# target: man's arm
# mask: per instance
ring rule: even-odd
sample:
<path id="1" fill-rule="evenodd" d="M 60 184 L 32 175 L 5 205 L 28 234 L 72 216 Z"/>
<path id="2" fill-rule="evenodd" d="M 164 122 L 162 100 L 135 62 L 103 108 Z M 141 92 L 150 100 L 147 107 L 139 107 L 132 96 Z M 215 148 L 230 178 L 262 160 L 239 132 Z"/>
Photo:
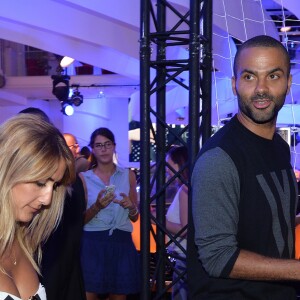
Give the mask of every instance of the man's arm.
<path id="1" fill-rule="evenodd" d="M 199 258 L 204 268 L 210 276 L 219 277 L 228 277 L 231 271 L 239 251 L 236 238 L 238 229 L 239 213 L 238 209 L 240 192 L 239 177 L 236 169 L 230 157 L 221 148 L 215 148 L 204 153 L 197 161 L 194 167 L 191 180 L 192 188 L 192 207 L 193 219 L 195 227 L 195 242 L 198 248 Z"/>
<path id="2" fill-rule="evenodd" d="M 300 280 L 300 261 L 293 259 L 276 259 L 267 257 L 245 250 L 241 250 L 231 272 L 229 276 L 231 278 L 241 279 L 256 280 Z"/>
<path id="3" fill-rule="evenodd" d="M 198 248 L 199 258 L 204 268 L 209 275 L 213 277 L 228 277 L 237 279 L 256 280 L 300 280 L 300 261 L 293 259 L 278 259 L 267 257 L 245 250 L 238 248 L 236 239 L 238 219 L 239 184 L 237 171 L 233 163 L 226 153 L 217 148 L 204 153 L 196 163 L 192 176 L 192 205 L 193 217 L 195 225 L 195 242 Z"/>

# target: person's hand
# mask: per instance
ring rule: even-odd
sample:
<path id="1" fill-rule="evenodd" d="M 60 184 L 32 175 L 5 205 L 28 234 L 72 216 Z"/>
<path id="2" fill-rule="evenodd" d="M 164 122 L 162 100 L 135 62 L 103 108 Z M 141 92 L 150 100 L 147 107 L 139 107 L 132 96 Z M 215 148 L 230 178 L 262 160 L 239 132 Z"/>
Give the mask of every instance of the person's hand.
<path id="1" fill-rule="evenodd" d="M 132 202 L 128 196 L 124 193 L 120 193 L 120 196 L 123 198 L 120 200 L 114 199 L 113 201 L 114 203 L 118 203 L 119 205 L 125 209 L 128 208 L 129 210 L 136 209 L 136 207 Z"/>
<path id="2" fill-rule="evenodd" d="M 98 208 L 101 209 L 105 208 L 106 207 L 113 201 L 114 201 L 116 196 L 115 193 L 109 193 L 105 194 L 105 189 L 104 189 L 100 191 L 97 197 L 97 199 L 95 203 Z"/>

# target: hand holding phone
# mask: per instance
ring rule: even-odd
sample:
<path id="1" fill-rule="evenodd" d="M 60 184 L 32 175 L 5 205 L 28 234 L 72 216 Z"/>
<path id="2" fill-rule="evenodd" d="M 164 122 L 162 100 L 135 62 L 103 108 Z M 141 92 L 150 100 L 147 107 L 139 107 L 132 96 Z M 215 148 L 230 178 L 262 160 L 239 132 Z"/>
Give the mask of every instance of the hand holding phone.
<path id="1" fill-rule="evenodd" d="M 99 208 L 102 209 L 104 208 L 112 202 L 115 198 L 115 193 L 114 195 L 115 190 L 115 186 L 114 185 L 110 185 L 108 186 L 107 186 L 102 190 L 98 194 L 96 202 Z"/>
<path id="2" fill-rule="evenodd" d="M 105 187 L 105 191 L 103 196 L 106 196 L 108 194 L 113 194 L 115 191 L 115 185 L 110 185 Z"/>

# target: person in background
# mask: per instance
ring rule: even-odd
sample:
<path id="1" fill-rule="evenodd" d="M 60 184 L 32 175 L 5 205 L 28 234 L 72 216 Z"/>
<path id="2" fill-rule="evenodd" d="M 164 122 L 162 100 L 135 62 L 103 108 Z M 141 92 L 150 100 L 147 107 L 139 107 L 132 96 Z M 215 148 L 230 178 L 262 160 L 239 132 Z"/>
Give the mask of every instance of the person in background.
<path id="1" fill-rule="evenodd" d="M 189 174 L 187 166 L 188 160 L 188 149 L 184 146 L 174 146 L 167 152 L 166 161 L 170 168 L 167 167 L 167 173 L 169 173 L 169 177 L 173 177 L 175 172 L 180 172 L 180 176 L 176 180 L 178 188 L 175 196 L 168 209 L 166 216 L 166 227 L 171 233 L 175 235 L 187 225 L 188 219 L 188 190 L 187 183 L 189 178 Z M 176 281 L 179 273 L 186 271 L 186 256 L 183 252 L 186 248 L 186 230 L 176 239 L 182 248 L 181 248 L 173 242 L 168 248 L 172 255 L 176 260 L 173 275 L 173 281 Z M 186 275 L 184 278 L 175 283 L 172 288 L 172 299 L 181 300 L 187 300 L 187 290 Z"/>
<path id="2" fill-rule="evenodd" d="M 296 299 L 296 291 L 291 282 L 300 281 L 300 262 L 294 259 L 295 250 L 294 244 L 295 217 L 297 198 L 297 188 L 295 176 L 290 163 L 290 150 L 288 145 L 276 132 L 276 121 L 278 113 L 284 104 L 285 98 L 291 87 L 290 60 L 288 52 L 280 42 L 271 37 L 263 35 L 250 38 L 238 48 L 234 61 L 234 75 L 232 79 L 232 89 L 238 100 L 238 113 L 232 119 L 204 144 L 194 167 L 191 180 L 192 194 L 192 211 L 195 234 L 194 239 L 196 248 L 188 245 L 188 274 L 190 299 L 286 299 Z"/>
<path id="3" fill-rule="evenodd" d="M 0 127 L 0 195 L 0 299 L 37 299 L 46 300 L 45 288 L 39 282 L 39 267 L 42 257 L 42 243 L 46 240 L 57 225 L 62 215 L 65 194 L 69 185 L 75 178 L 73 157 L 63 138 L 62 134 L 51 124 L 32 114 L 19 114 L 5 121 Z"/>
<path id="4" fill-rule="evenodd" d="M 77 173 L 87 171 L 90 167 L 90 163 L 84 156 L 80 154 L 80 148 L 76 138 L 73 134 L 68 133 L 64 133 L 64 137 L 67 143 L 67 144 L 72 152 L 74 157 L 75 157 L 75 165 L 76 171 Z"/>
<path id="5" fill-rule="evenodd" d="M 77 175 L 74 183 L 72 183 L 70 193 L 66 194 L 62 219 L 55 230 L 43 245 L 42 249 L 43 253 L 43 257 L 41 261 L 41 281 L 45 287 L 48 300 L 84 300 L 86 299 L 80 260 L 80 254 L 81 240 L 83 228 L 83 214 L 85 210 L 84 191 L 81 179 Z M 20 114 L 33 114 L 38 116 L 47 122 L 51 123 L 49 118 L 45 112 L 37 108 L 30 107 L 21 111 Z M 72 150 L 73 160 L 75 155 Z"/>
<path id="6" fill-rule="evenodd" d="M 82 180 L 77 173 L 75 182 L 72 185 L 71 193 L 66 195 L 63 216 L 61 221 L 56 229 L 49 238 L 43 247 L 42 274 L 42 280 L 45 286 L 48 300 L 85 300 L 86 297 L 80 258 L 81 241 L 84 222 L 85 200 L 84 202 L 85 195 Z"/>
<path id="7" fill-rule="evenodd" d="M 82 175 L 86 193 L 87 207 L 85 214 L 85 223 L 82 244 L 82 254 L 81 258 L 87 297 L 88 300 L 96 300 L 98 294 L 108 294 L 109 300 L 125 300 L 127 294 L 134 294 L 139 292 L 140 270 L 138 254 L 132 241 L 131 233 L 132 229 L 131 221 L 135 222 L 138 218 L 136 183 L 136 177 L 132 170 L 121 168 L 113 162 L 113 158 L 116 147 L 115 138 L 112 132 L 107 128 L 97 128 L 92 134 L 89 145 L 92 150 L 92 164 L 93 168 L 81 174 Z"/>
<path id="8" fill-rule="evenodd" d="M 43 119 L 45 121 L 51 124 L 52 124 L 52 123 L 50 119 L 46 113 L 42 110 L 38 108 L 34 107 L 29 107 L 27 108 L 26 108 L 20 111 L 19 114 L 23 113 L 26 114 L 30 113 L 31 114 L 36 115 Z"/>
<path id="9" fill-rule="evenodd" d="M 80 153 L 81 155 L 89 161 L 90 161 L 91 155 L 91 151 L 88 146 L 85 146 L 81 148 Z"/>

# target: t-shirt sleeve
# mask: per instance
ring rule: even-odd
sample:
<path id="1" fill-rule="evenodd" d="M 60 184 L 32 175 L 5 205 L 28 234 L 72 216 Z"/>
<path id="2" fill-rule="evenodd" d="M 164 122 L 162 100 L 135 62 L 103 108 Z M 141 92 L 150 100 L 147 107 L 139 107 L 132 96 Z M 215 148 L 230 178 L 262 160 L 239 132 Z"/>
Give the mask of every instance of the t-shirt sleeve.
<path id="1" fill-rule="evenodd" d="M 199 157 L 194 167 L 191 180 L 192 190 L 192 210 L 195 229 L 195 243 L 198 249 L 199 258 L 204 268 L 209 275 L 215 277 L 228 277 L 237 258 L 239 251 L 236 238 L 239 218 L 238 206 L 239 202 L 240 190 L 239 178 L 237 170 L 233 162 L 226 152 L 219 148 L 214 148 L 206 152 Z"/>

